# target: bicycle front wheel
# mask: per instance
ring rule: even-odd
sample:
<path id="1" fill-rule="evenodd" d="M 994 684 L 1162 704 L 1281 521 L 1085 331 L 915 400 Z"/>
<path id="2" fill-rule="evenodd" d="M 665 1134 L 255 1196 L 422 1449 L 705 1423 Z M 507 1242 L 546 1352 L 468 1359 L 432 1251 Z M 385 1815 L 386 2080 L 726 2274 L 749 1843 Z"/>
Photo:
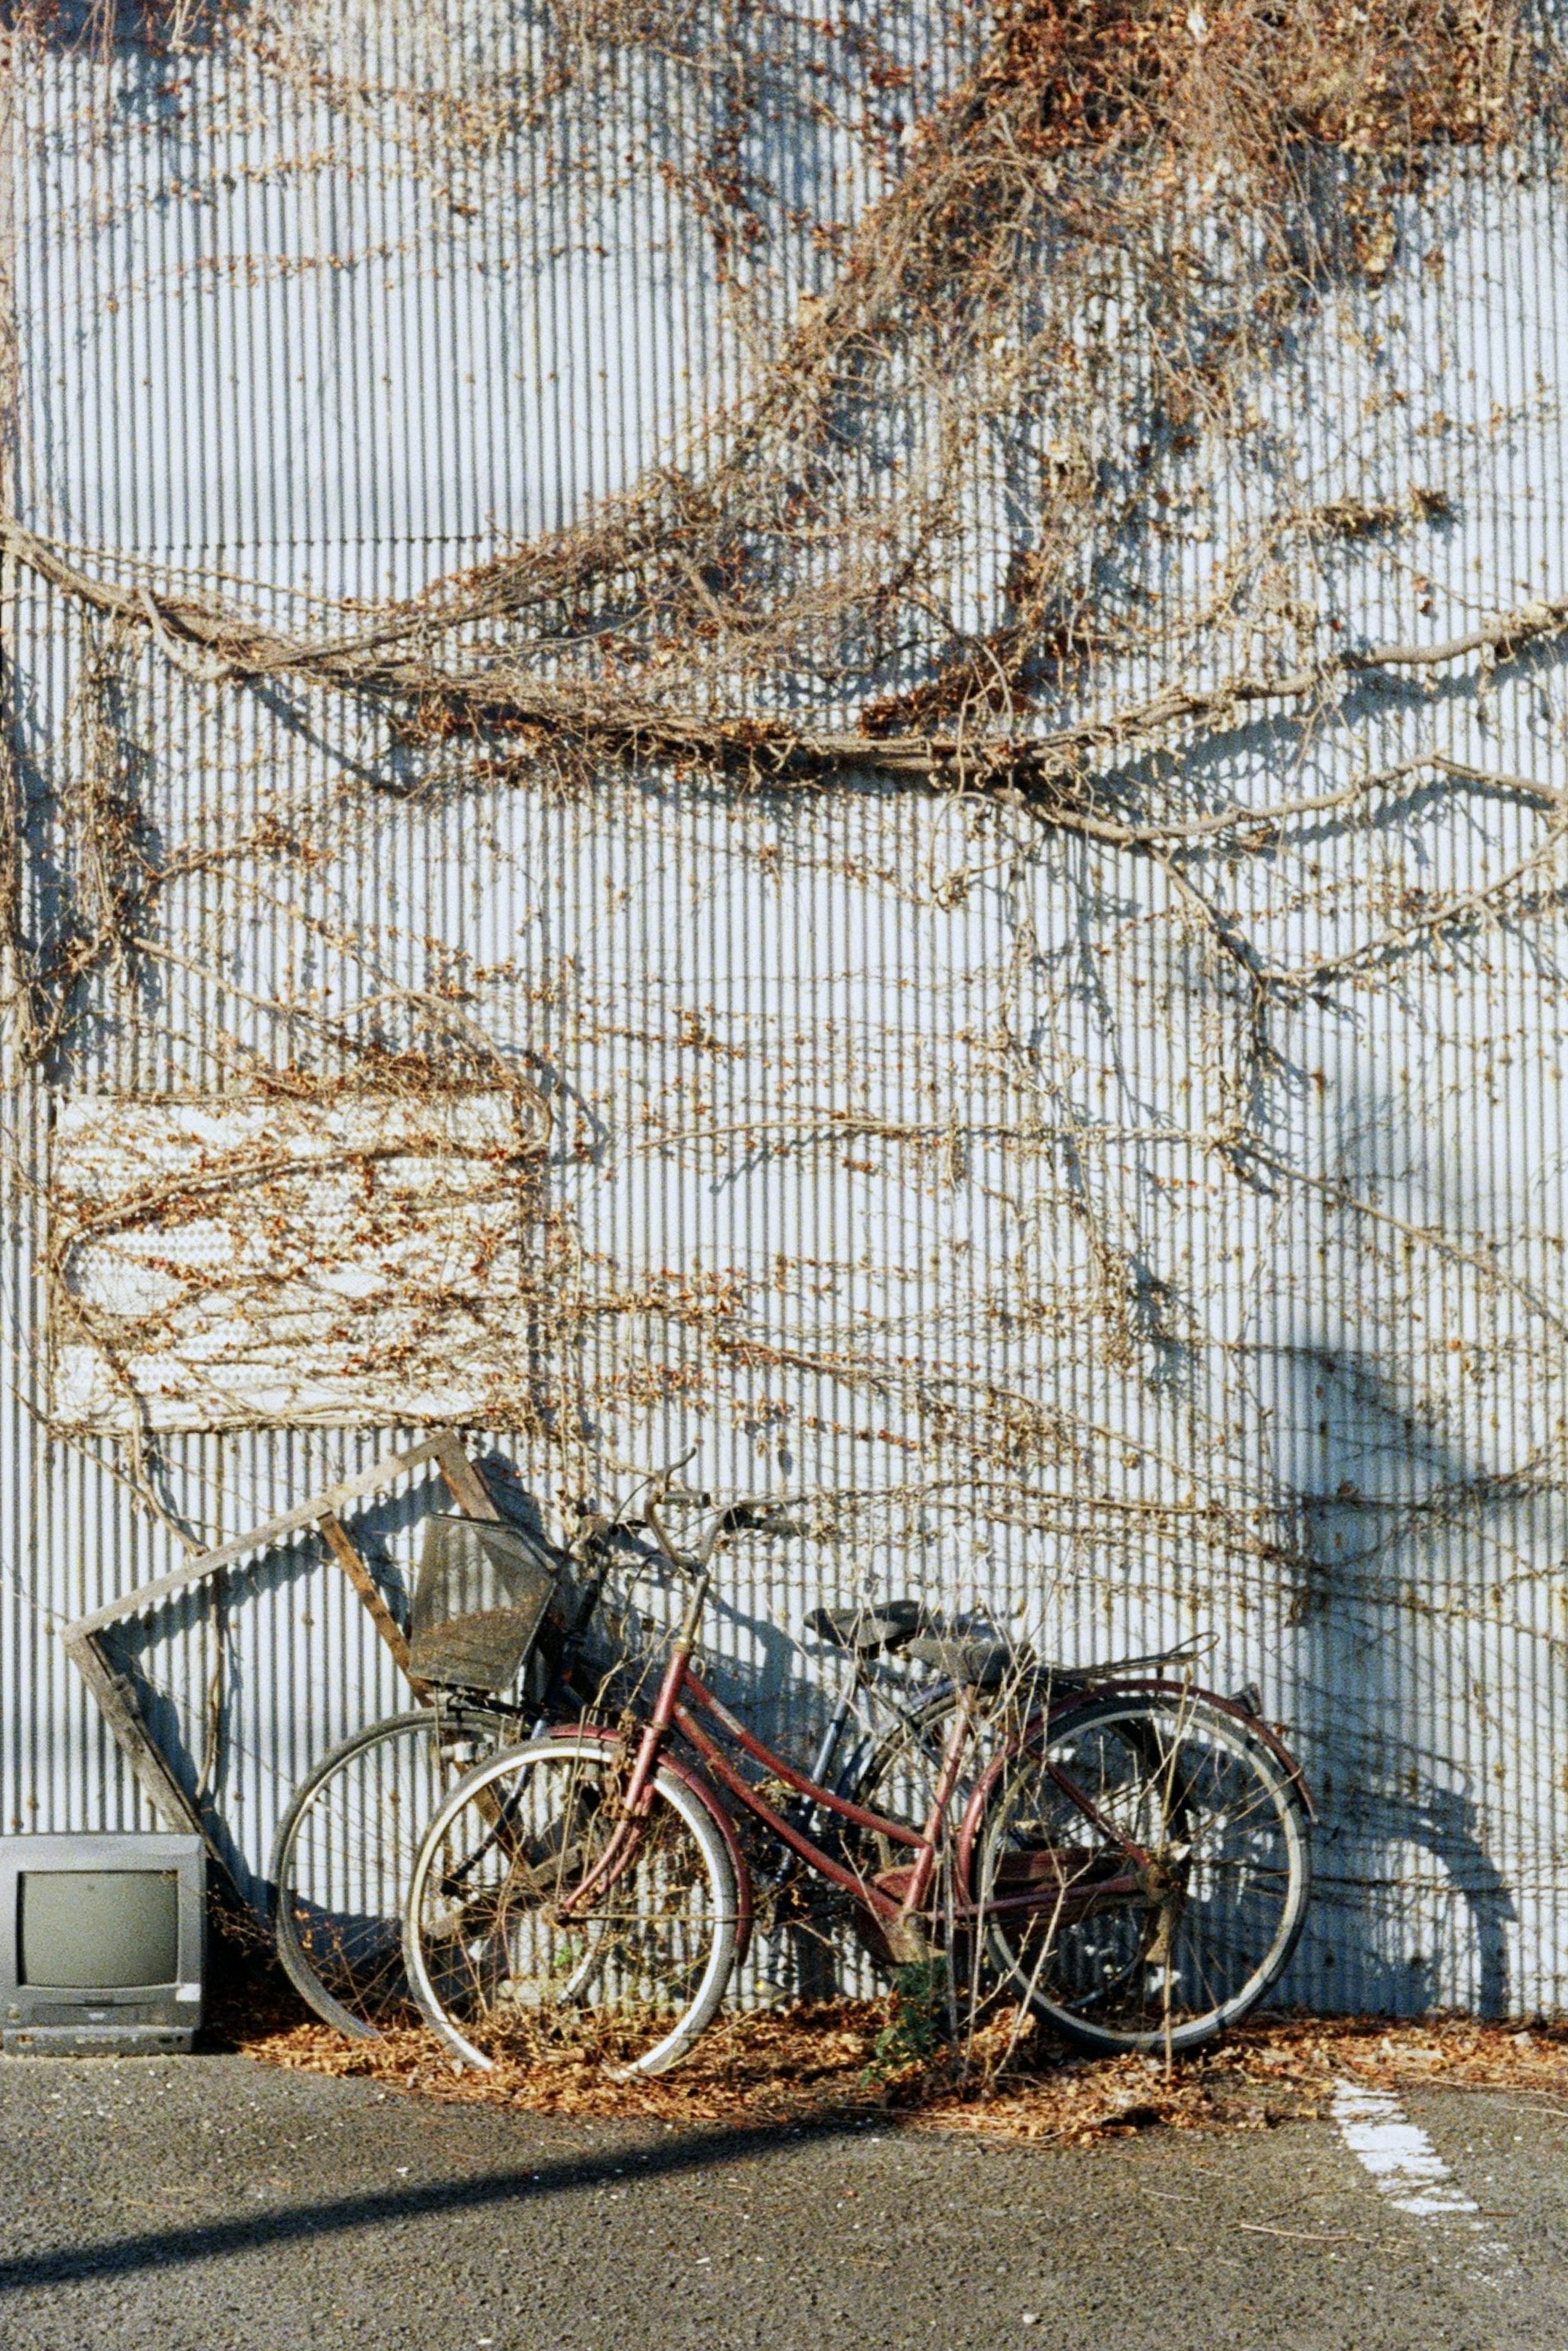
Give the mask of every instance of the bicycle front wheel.
<path id="1" fill-rule="evenodd" d="M 402 1965 L 401 1924 L 408 1888 L 424 1829 L 445 1795 L 498 1740 L 482 1720 L 439 1714 L 428 1707 L 381 1720 L 358 1732 L 324 1756 L 300 1783 L 280 1824 L 273 1855 L 274 1921 L 277 1955 L 293 1984 L 319 2016 L 352 2039 L 376 2039 L 388 2026 L 416 2020 L 418 2012 Z"/>
<path id="2" fill-rule="evenodd" d="M 624 1750 L 607 1742 L 548 1738 L 485 1761 L 457 1787 L 433 1818 L 413 1869 L 403 1931 L 407 1975 L 424 2013 L 454 2057 L 485 2070 L 502 2057 L 524 2063 L 571 2046 L 597 2055 L 615 2078 L 661 2073 L 685 2054 L 717 2011 L 733 1963 L 738 1908 L 734 1875 L 723 1836 L 705 1804 L 676 1773 L 658 1772 L 650 1809 L 622 1866 L 580 1907 L 572 1902 L 622 1824 L 621 1797 L 628 1765 Z"/>
<path id="3" fill-rule="evenodd" d="M 990 1954 L 1008 1991 L 1075 2042 L 1104 2051 L 1179 2052 L 1193 2047 L 1244 2016 L 1281 1977 L 1303 1926 L 1310 1881 L 1307 1817 L 1293 1776 L 1268 1746 L 1231 1715 L 1198 1695 L 1178 1692 L 1106 1695 L 1051 1721 L 1003 1772 L 982 1834 L 975 1892 Z"/>

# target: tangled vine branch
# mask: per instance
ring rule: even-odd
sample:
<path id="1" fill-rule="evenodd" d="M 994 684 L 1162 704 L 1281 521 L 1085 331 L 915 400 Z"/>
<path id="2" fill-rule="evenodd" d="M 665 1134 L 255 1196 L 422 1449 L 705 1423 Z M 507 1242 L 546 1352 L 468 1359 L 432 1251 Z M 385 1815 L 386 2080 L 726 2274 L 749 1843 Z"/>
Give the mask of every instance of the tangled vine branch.
<path id="1" fill-rule="evenodd" d="M 1218 802 L 1191 779 L 1201 754 L 1253 717 L 1289 723 L 1298 751 L 1329 736 L 1354 694 L 1467 669 L 1480 682 L 1558 643 L 1568 601 L 1541 595 L 1422 641 L 1354 643 L 1297 575 L 1329 579 L 1343 551 L 1440 530 L 1453 509 L 1440 485 L 1389 505 L 1302 500 L 1251 393 L 1342 293 L 1388 282 L 1423 187 L 1441 164 L 1556 124 L 1562 74 L 1551 21 L 1521 0 L 1311 0 L 1284 11 L 1256 0 L 1003 0 L 959 26 L 953 71 L 924 105 L 869 9 L 808 92 L 789 59 L 804 23 L 783 9 L 566 0 L 529 16 L 536 47 L 489 89 L 421 16 L 425 80 L 400 90 L 355 68 L 351 38 L 315 0 L 231 15 L 175 1 L 148 9 L 145 36 L 176 61 L 194 42 L 223 43 L 336 109 L 405 119 L 411 150 L 462 220 L 469 175 L 523 137 L 570 170 L 566 132 L 595 84 L 657 67 L 687 94 L 661 122 L 659 160 L 703 226 L 748 372 L 742 393 L 692 421 L 678 450 L 568 529 L 542 533 L 400 602 L 332 610 L 161 573 L 122 549 L 84 555 L 12 515 L 0 518 L 0 552 L 81 622 L 75 765 L 57 812 L 72 882 L 70 919 L 42 936 L 29 918 L 30 809 L 13 768 L 0 811 L 0 908 L 13 1025 L 33 1066 L 67 1053 L 81 1008 L 150 963 L 211 976 L 213 959 L 160 927 L 171 885 L 245 857 L 308 873 L 321 842 L 270 816 L 238 839 L 165 849 L 144 825 L 125 668 L 149 652 L 213 707 L 286 686 L 375 712 L 422 789 L 449 755 L 460 781 L 588 785 L 614 767 L 767 790 L 857 781 L 909 788 L 990 828 L 985 849 L 1012 881 L 1046 838 L 1142 858 L 1169 888 L 1161 916 L 1211 989 L 1217 1106 L 1183 1134 L 1240 1181 L 1295 1190 L 1481 1279 L 1560 1336 L 1551 1299 L 1502 1261 L 1283 1155 L 1255 1113 L 1277 1060 L 1269 1017 L 1557 893 L 1564 806 L 1555 787 L 1422 745 L 1337 785 Z M 1087 1477 L 1116 1432 L 996 1379 L 879 1361 L 865 1332 L 805 1347 L 748 1329 L 738 1285 L 675 1274 L 635 1284 L 587 1265 L 559 1213 L 530 1306 L 548 1326 L 549 1383 L 519 1374 L 491 1416 L 549 1428 L 567 1451 L 597 1411 L 700 1394 L 715 1360 L 760 1382 L 774 1371 L 867 1396 L 939 1459 L 912 1492 L 943 1490 L 946 1458 L 983 1465 L 1041 1520 L 1040 1464 Z M 1312 824 L 1358 823 L 1428 789 L 1511 799 L 1545 821 L 1494 878 L 1394 895 L 1348 946 L 1295 961 L 1265 946 L 1201 862 L 1257 863 Z M 1104 1172 L 1117 1136 L 1078 1113 L 1059 1074 L 1071 1057 L 1010 1030 L 1007 1069 L 1032 1105 L 1009 1129 L 1083 1247 L 1097 1345 L 1120 1375 L 1180 1343 L 1182 1302 L 1141 1262 L 1136 1217 Z M 541 1081 L 492 1040 L 472 987 L 381 986 L 364 942 L 368 984 L 352 1018 L 297 994 L 269 1008 L 299 1057 L 353 1056 L 368 1085 L 435 1087 L 440 1055 L 473 1087 L 504 1090 L 542 1132 Z M 852 217 L 812 224 L 821 275 L 803 288 L 777 260 L 782 197 L 756 131 L 804 105 L 830 116 L 875 163 L 878 189 Z M 1278 497 L 1249 544 L 1231 542 L 1203 600 L 1168 598 L 1157 550 L 1179 523 L 1206 528 L 1205 449 L 1241 445 Z M 832 1102 L 737 1127 L 756 1152 L 874 1139 L 956 1176 L 983 1123 L 859 1121 Z M 88 1240 L 195 1217 L 203 1191 L 147 1184 L 61 1228 L 56 1287 L 75 1296 Z M 643 1356 L 593 1384 L 583 1334 L 611 1320 L 689 1333 L 697 1367 Z M 1175 1462 L 1170 1492 L 1137 1508 L 1206 1526 L 1231 1555 L 1280 1557 L 1280 1533 L 1235 1507 L 1174 1499 Z M 654 1150 L 721 1133 L 694 1085 L 629 1146 Z M 552 1080 L 561 1154 L 596 1149 Z M 419 1024 L 425 1060 L 377 1029 L 383 1011 Z M 1018 961 L 1050 958 L 1020 914 Z M 36 8 L 29 37 L 64 39 L 57 16 Z M 697 1017 L 681 1050 L 718 1051 Z"/>

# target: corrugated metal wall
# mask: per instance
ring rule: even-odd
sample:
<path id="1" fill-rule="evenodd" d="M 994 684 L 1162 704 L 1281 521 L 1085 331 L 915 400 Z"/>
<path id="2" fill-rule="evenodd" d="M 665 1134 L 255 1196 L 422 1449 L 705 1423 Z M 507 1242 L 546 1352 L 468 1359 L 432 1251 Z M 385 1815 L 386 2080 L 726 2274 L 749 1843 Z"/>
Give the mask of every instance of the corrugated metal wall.
<path id="1" fill-rule="evenodd" d="M 419 765 L 379 715 L 291 684 L 253 693 L 192 684 L 145 640 L 89 653 L 79 611 L 14 569 L 8 626 L 36 925 L 70 919 L 69 800 L 89 718 L 83 672 L 109 664 L 123 756 L 158 846 L 249 844 L 162 890 L 134 974 L 107 973 L 67 1051 L 5 1097 L 8 1378 L 0 1415 L 0 1818 L 40 1829 L 136 1820 L 139 1801 L 53 1637 L 59 1622 L 178 1564 L 178 1545 L 130 1493 L 109 1437 L 50 1426 L 48 1288 L 38 1277 L 53 1118 L 63 1098 L 244 1092 L 257 1071 L 348 1066 L 343 1035 L 381 1019 L 394 1045 L 441 1046 L 396 989 L 436 991 L 458 970 L 495 1047 L 556 1089 L 552 1158 L 519 1243 L 543 1274 L 529 1424 L 485 1433 L 547 1506 L 695 1442 L 694 1480 L 797 1496 L 808 1535 L 748 1542 L 727 1565 L 712 1644 L 734 1686 L 785 1728 L 814 1715 L 818 1665 L 794 1639 L 808 1605 L 867 1586 L 988 1601 L 1072 1660 L 1215 1627 L 1223 1679 L 1259 1678 L 1324 1796 L 1319 1900 L 1288 1991 L 1332 2006 L 1561 2007 L 1568 1745 L 1564 1711 L 1565 917 L 1553 812 L 1448 778 L 1392 779 L 1369 825 L 1300 825 L 1196 877 L 1287 987 L 1246 1108 L 1268 1155 L 1232 1150 L 1250 998 L 1235 960 L 1158 863 L 1040 829 L 1021 814 L 867 786 L 774 799 L 643 777 L 568 798 Z M 134 47 L 26 57 L 14 131 L 22 517 L 66 543 L 297 594 L 403 593 L 502 540 L 572 517 L 663 450 L 741 363 L 703 242 L 655 167 L 617 161 L 616 124 L 680 97 L 635 74 L 583 101 L 560 139 L 599 140 L 605 168 L 567 183 L 536 135 L 496 139 L 444 183 L 410 117 L 209 50 L 171 61 Z M 1279 593 L 1329 591 L 1371 643 L 1418 631 L 1435 578 L 1448 619 L 1563 592 L 1564 200 L 1548 164 L 1512 158 L 1456 172 L 1407 204 L 1388 282 L 1324 310 L 1297 359 L 1259 387 L 1306 502 L 1424 502 L 1410 533 L 1312 547 Z M 137 1628 L 163 1733 L 253 1887 L 290 1782 L 327 1740 L 398 1702 L 389 1667 L 341 1579 L 303 1547 Z M 1490 676 L 1366 691 L 1310 743 L 1272 715 L 1205 749 L 1207 789 L 1269 805 L 1438 752 L 1490 774 L 1568 788 L 1568 695 L 1554 648 Z M 389 1374 L 385 1427 L 174 1432 L 160 1447 L 169 1506 L 216 1542 L 391 1446 L 399 1397 Z M 853 139 L 797 124 L 790 168 L 851 214 L 873 182 Z M 1217 562 L 1279 490 L 1206 445 Z M 1200 543 L 1145 553 L 1149 592 L 1190 613 L 1210 588 Z M 475 8 L 452 34 L 479 81 L 528 20 Z M 1438 900 L 1501 878 L 1540 850 L 1501 914 L 1431 927 Z M 390 1575 L 408 1564 L 418 1502 L 405 1497 L 376 1519 Z M 418 74 L 418 21 L 384 12 L 385 78 Z M 783 302 L 829 267 L 783 225 Z M 1407 908 L 1407 944 L 1355 958 Z"/>

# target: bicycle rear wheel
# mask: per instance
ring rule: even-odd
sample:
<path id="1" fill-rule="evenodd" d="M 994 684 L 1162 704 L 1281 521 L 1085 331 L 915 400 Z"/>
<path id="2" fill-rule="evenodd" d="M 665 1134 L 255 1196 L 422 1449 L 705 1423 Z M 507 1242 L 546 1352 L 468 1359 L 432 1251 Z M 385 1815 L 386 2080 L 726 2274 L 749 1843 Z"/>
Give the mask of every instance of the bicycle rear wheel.
<path id="1" fill-rule="evenodd" d="M 722 1834 L 702 1801 L 672 1771 L 657 1773 L 651 1809 L 627 1865 L 579 1912 L 566 1907 L 619 1828 L 628 1757 L 615 1743 L 547 1738 L 484 1761 L 455 1789 L 432 1819 L 411 1875 L 403 1947 L 408 1979 L 430 2023 L 460 2061 L 487 2070 L 501 2057 L 526 2062 L 565 2046 L 591 2051 L 617 2078 L 663 2072 L 684 2055 L 720 2007 L 733 1962 L 738 1909 L 734 1875 Z"/>
<path id="2" fill-rule="evenodd" d="M 1307 1815 L 1292 1775 L 1269 1747 L 1232 1716 L 1197 1694 L 1130 1693 L 1091 1700 L 1052 1721 L 1002 1774 L 981 1840 L 975 1890 L 990 1955 L 1007 1989 L 1073 2040 L 1099 2050 L 1177 2052 L 1193 2047 L 1248 2013 L 1281 1977 L 1303 1926 L 1310 1882 Z"/>
<path id="3" fill-rule="evenodd" d="M 300 1783 L 279 1826 L 272 1860 L 276 1952 L 292 1983 L 318 2015 L 352 2039 L 377 2039 L 388 2026 L 417 2020 L 419 2012 L 404 1972 L 401 1947 L 402 1912 L 423 1832 L 445 1795 L 499 1739 L 483 1718 L 437 1713 L 428 1706 L 369 1725 L 325 1755 Z"/>

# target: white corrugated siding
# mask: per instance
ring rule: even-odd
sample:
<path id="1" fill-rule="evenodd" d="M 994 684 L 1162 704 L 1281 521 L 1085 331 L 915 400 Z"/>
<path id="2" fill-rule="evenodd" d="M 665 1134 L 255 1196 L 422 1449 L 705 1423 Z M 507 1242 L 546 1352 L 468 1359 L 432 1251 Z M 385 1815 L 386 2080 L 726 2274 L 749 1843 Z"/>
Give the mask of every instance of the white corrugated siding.
<path id="1" fill-rule="evenodd" d="M 1290 1993 L 1333 2006 L 1560 2008 L 1568 1727 L 1564 1719 L 1565 924 L 1556 866 L 1519 918 L 1418 945 L 1278 1009 L 1251 1115 L 1293 1176 L 1226 1156 L 1243 998 L 1234 967 L 1155 865 L 991 814 L 868 786 L 774 800 L 618 777 L 576 799 L 468 780 L 409 800 L 371 787 L 413 771 L 379 718 L 290 685 L 258 694 L 192 686 L 139 642 L 126 686 L 145 808 L 162 843 L 234 838 L 268 811 L 307 827 L 324 852 L 308 867 L 266 852 L 169 888 L 137 983 L 6 1104 L 8 1393 L 0 1409 L 0 1819 L 39 1829 L 135 1820 L 139 1800 L 53 1638 L 58 1622 L 176 1565 L 176 1549 L 115 1479 L 108 1440 L 51 1437 L 36 1234 L 50 1107 L 64 1093 L 208 1094 L 237 1084 L 243 1061 L 327 1063 L 320 1036 L 275 998 L 319 987 L 325 1012 L 470 960 L 489 1034 L 561 1089 L 540 1238 L 557 1277 L 537 1345 L 538 1398 L 580 1441 L 490 1436 L 546 1501 L 697 1442 L 694 1481 L 804 1495 L 809 1538 L 745 1544 L 725 1567 L 711 1648 L 764 1719 L 800 1728 L 814 1713 L 816 1663 L 791 1639 L 809 1604 L 871 1583 L 1006 1607 L 1067 1660 L 1216 1628 L 1222 1680 L 1259 1679 L 1321 1792 L 1320 1893 Z M 400 592 L 503 540 L 570 517 L 660 454 L 739 364 L 699 238 L 655 171 L 607 169 L 591 205 L 504 142 L 452 190 L 391 134 L 219 55 L 169 65 L 131 49 L 104 67 L 55 53 L 28 68 L 15 143 L 23 516 L 72 544 L 329 595 Z M 1399 541 L 1323 557 L 1355 633 L 1376 642 L 1418 629 L 1417 572 L 1438 578 L 1449 617 L 1563 593 L 1564 200 L 1551 175 L 1502 161 L 1412 201 L 1389 284 L 1321 320 L 1298 373 L 1262 387 L 1312 498 L 1387 499 L 1440 482 L 1455 507 Z M 253 1886 L 289 1783 L 327 1741 L 398 1702 L 389 1668 L 340 1577 L 302 1551 L 230 1578 L 213 1819 Z M 1373 935 L 1408 889 L 1467 889 L 1510 869 L 1546 822 L 1514 801 L 1437 789 L 1391 799 L 1376 829 L 1296 829 L 1265 856 L 1199 874 L 1274 966 L 1295 968 Z M 1216 789 L 1272 802 L 1432 747 L 1486 769 L 1568 788 L 1568 695 L 1555 651 L 1492 683 L 1366 690 L 1304 761 L 1266 720 L 1205 752 Z M 165 1438 L 169 1500 L 213 1542 L 391 1444 L 385 1430 L 265 1430 Z M 56 794 L 72 769 L 80 618 L 20 574 L 13 613 L 18 747 L 33 806 L 36 919 L 59 914 Z M 139 1629 L 133 1645 L 186 1776 L 201 1771 L 217 1637 L 210 1611 L 188 1602 Z M 853 211 L 865 174 L 826 131 L 791 166 Z M 1215 539 L 1277 502 L 1241 465 L 1214 470 Z M 1206 587 L 1189 548 L 1163 573 L 1152 542 L 1149 584 L 1191 601 Z M 390 1557 L 408 1561 L 411 1508 L 379 1513 Z M 1113 1308 L 1089 1234 L 1132 1269 Z M 804 247 L 780 267 L 786 289 L 827 266 Z"/>

